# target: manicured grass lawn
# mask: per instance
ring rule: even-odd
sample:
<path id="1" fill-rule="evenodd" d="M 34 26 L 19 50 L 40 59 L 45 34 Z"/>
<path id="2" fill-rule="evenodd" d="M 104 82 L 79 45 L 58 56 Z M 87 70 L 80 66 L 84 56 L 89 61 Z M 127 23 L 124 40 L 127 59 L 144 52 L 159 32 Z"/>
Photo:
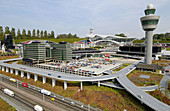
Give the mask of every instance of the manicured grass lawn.
<path id="1" fill-rule="evenodd" d="M 69 42 L 70 43 L 74 43 L 76 40 L 76 42 L 87 39 L 88 38 L 65 38 L 61 39 L 62 38 L 58 39 L 18 39 L 20 40 L 16 39 L 15 42 L 15 43 L 24 42 L 24 41 L 37 40 L 43 40 L 52 41 L 58 43 L 62 41 Z"/>
<path id="2" fill-rule="evenodd" d="M 152 73 L 150 72 L 146 72 L 135 70 L 133 71 L 129 74 L 127 76 L 135 85 L 140 86 L 145 86 L 143 85 L 147 86 L 159 84 L 160 82 L 163 77 L 163 75 L 159 74 Z M 143 78 L 139 78 L 140 75 L 147 75 L 151 77 L 148 79 Z"/>
<path id="3" fill-rule="evenodd" d="M 16 55 L 18 56 L 0 56 L 0 60 L 10 59 L 14 58 L 18 58 L 20 56 Z"/>
<path id="4" fill-rule="evenodd" d="M 155 64 L 160 65 L 165 67 L 169 65 L 170 65 L 170 60 L 153 60 L 152 63 Z"/>
<path id="5" fill-rule="evenodd" d="M 0 98 L 0 111 L 16 111 L 16 109 L 8 104 L 7 102 Z"/>
<path id="6" fill-rule="evenodd" d="M 157 99 L 165 103 L 166 104 L 170 105 L 170 99 L 166 96 L 159 90 L 154 90 L 156 91 L 146 92 L 151 95 Z"/>
<path id="7" fill-rule="evenodd" d="M 114 71 L 119 71 L 128 66 L 132 64 L 130 63 L 126 63 L 122 64 L 122 66 L 118 68 L 113 70 Z"/>
<path id="8" fill-rule="evenodd" d="M 42 77 L 39 76 L 39 78 L 37 82 L 34 82 L 33 76 L 31 73 L 31 77 L 29 80 L 25 77 L 21 78 L 20 75 L 17 75 L 4 72 L 0 71 L 0 73 L 8 76 L 28 83 L 34 85 L 48 90 L 56 93 L 62 96 L 68 97 L 82 102 L 86 104 L 90 104 L 91 106 L 96 107 L 103 110 L 108 111 L 121 111 L 125 109 L 126 109 L 129 111 L 136 110 L 136 111 L 140 110 L 143 111 L 148 109 L 148 107 L 144 106 L 130 94 L 124 90 L 113 89 L 111 88 L 102 86 L 98 87 L 95 85 L 90 84 L 92 83 L 83 83 L 83 90 L 79 92 L 78 92 L 80 84 L 79 82 L 68 82 L 68 87 L 65 91 L 63 88 L 63 81 L 56 81 L 56 85 L 55 87 L 51 87 L 51 79 L 47 77 L 47 81 L 44 85 L 42 82 Z"/>

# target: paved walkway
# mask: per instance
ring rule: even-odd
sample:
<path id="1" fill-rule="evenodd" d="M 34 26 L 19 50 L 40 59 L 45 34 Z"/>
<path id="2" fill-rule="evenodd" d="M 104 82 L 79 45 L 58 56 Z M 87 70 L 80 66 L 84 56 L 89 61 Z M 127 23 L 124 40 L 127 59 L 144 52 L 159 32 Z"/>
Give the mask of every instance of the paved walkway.
<path id="1" fill-rule="evenodd" d="M 130 81 L 126 76 L 128 74 L 135 69 L 138 62 L 134 63 L 135 64 L 130 65 L 123 69 L 113 74 L 112 71 L 105 71 L 106 75 L 107 73 L 108 75 L 97 77 L 82 77 L 74 75 L 69 75 L 63 74 L 65 73 L 51 71 L 33 68 L 28 67 L 20 65 L 15 66 L 11 64 L 7 64 L 3 63 L 5 61 L 0 61 L 2 66 L 5 65 L 3 66 L 10 67 L 14 67 L 12 68 L 17 69 L 28 72 L 31 72 L 42 75 L 44 76 L 49 74 L 48 73 L 54 74 L 56 76 L 51 78 L 56 78 L 58 77 L 57 76 L 61 74 L 62 78 L 57 78 L 60 79 L 60 80 L 77 81 L 101 81 L 105 80 L 112 79 L 116 78 L 123 87 L 130 93 L 135 97 L 141 101 L 143 103 L 144 103 L 150 107 L 155 110 L 162 111 L 170 111 L 170 107 L 164 103 L 163 103 L 145 92 L 141 89 L 139 88 Z M 26 70 L 23 70 L 23 68 L 26 68 Z"/>
<path id="2" fill-rule="evenodd" d="M 166 73 L 168 72 L 163 73 L 165 74 L 160 83 L 160 90 L 163 91 L 161 92 L 165 94 L 166 89 L 168 86 L 168 79 L 170 82 L 170 72 Z M 167 95 L 170 99 L 170 91 L 167 91 Z M 166 69 L 170 69 L 170 65 L 165 68 Z"/>

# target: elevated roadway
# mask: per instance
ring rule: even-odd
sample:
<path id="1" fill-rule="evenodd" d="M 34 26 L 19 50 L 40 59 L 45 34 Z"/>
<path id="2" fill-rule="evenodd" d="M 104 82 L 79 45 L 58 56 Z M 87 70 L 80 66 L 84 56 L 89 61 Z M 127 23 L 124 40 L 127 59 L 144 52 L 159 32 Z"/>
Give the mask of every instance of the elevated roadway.
<path id="1" fill-rule="evenodd" d="M 88 81 L 86 82 L 91 81 L 101 81 L 111 79 L 117 78 L 116 77 L 120 74 L 116 73 L 112 74 L 111 72 L 110 74 L 103 76 L 98 76 L 90 77 L 82 76 L 71 74 L 69 74 L 62 72 L 55 71 L 43 69 L 32 67 L 27 66 L 18 64 L 13 64 L 3 63 L 5 62 L 15 60 L 21 60 L 19 59 L 9 59 L 11 60 L 7 59 L 9 60 L 4 60 L 0 61 L 0 66 L 3 66 L 8 68 L 17 70 L 27 72 L 34 74 L 35 74 L 48 77 L 60 80 L 67 81 L 82 81 L 80 82 Z M 50 73 L 50 77 L 49 75 Z M 107 74 L 107 71 L 106 72 Z"/>
<path id="2" fill-rule="evenodd" d="M 4 59 L 3 61 L 0 61 L 0 66 L 8 67 L 11 68 L 16 69 L 22 71 L 29 72 L 35 74 L 42 75 L 40 76 L 45 76 L 61 80 L 74 81 L 92 81 L 90 82 L 95 81 L 102 81 L 116 78 L 121 85 L 130 93 L 135 97 L 141 101 L 141 103 L 143 103 L 147 105 L 153 109 L 157 111 L 170 111 L 170 107 L 167 105 L 161 102 L 145 92 L 141 89 L 139 88 L 130 81 L 126 76 L 128 74 L 135 69 L 136 69 L 136 66 L 140 61 L 137 62 L 131 65 L 130 65 L 123 69 L 113 74 L 112 71 L 106 71 L 103 73 L 109 74 L 104 76 L 90 77 L 82 77 L 82 76 L 66 74 L 61 72 L 47 70 L 36 68 L 20 65 L 16 65 L 4 63 Z M 48 76 L 49 72 L 51 75 L 52 76 Z M 142 59 L 141 61 L 143 61 Z"/>

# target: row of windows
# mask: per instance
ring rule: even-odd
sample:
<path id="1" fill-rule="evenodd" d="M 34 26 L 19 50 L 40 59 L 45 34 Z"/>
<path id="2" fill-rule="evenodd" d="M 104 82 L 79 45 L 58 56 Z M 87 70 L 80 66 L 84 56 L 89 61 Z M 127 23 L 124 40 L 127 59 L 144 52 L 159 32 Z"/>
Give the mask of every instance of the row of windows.
<path id="1" fill-rule="evenodd" d="M 158 24 L 158 20 L 149 20 L 145 21 L 142 21 L 142 25 L 153 25 Z"/>

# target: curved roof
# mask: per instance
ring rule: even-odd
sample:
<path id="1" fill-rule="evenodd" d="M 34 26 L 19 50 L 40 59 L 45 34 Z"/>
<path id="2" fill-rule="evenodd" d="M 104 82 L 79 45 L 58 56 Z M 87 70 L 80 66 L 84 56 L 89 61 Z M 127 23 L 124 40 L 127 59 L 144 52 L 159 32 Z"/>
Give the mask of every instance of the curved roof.
<path id="1" fill-rule="evenodd" d="M 135 39 L 135 37 L 123 37 L 112 35 L 107 35 L 93 34 L 86 34 L 87 37 L 93 38 L 97 36 L 101 37 L 102 38 L 112 37 L 115 38 L 128 39 Z"/>
<path id="2" fill-rule="evenodd" d="M 112 40 L 100 40 L 93 42 L 95 43 L 103 41 L 107 41 L 117 44 L 121 44 L 119 42 Z"/>
<path id="3" fill-rule="evenodd" d="M 31 41 L 27 41 L 21 42 L 24 44 L 39 43 L 55 43 L 55 42 L 43 40 L 29 40 Z"/>

